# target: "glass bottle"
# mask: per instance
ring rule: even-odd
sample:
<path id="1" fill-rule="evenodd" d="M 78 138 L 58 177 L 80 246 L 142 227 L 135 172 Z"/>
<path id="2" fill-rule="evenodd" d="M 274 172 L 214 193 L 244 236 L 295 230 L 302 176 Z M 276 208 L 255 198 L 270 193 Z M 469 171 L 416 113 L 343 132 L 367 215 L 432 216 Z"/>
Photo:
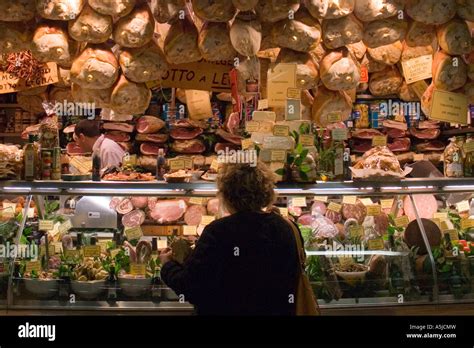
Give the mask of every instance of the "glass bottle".
<path id="1" fill-rule="evenodd" d="M 352 173 L 350 169 L 351 163 L 350 148 L 346 148 L 344 149 L 343 160 L 343 180 L 346 181 L 350 181 L 352 178 Z"/>
<path id="2" fill-rule="evenodd" d="M 474 151 L 471 151 L 471 145 L 474 149 L 474 138 L 473 134 L 468 134 L 465 145 L 464 149 L 465 155 L 465 157 L 463 165 L 464 177 L 474 177 Z"/>
<path id="3" fill-rule="evenodd" d="M 462 177 L 464 173 L 463 172 L 463 160 L 462 147 L 463 137 L 458 137 L 454 138 L 451 138 L 450 141 L 444 152 L 444 173 L 445 177 L 449 177 L 453 178 Z"/>
<path id="4" fill-rule="evenodd" d="M 29 134 L 29 140 L 24 149 L 24 177 L 26 181 L 31 181 L 35 180 L 36 176 L 37 154 L 34 143 L 34 136 Z"/>
<path id="5" fill-rule="evenodd" d="M 101 181 L 101 160 L 100 156 L 99 151 L 94 151 L 92 159 L 92 180 L 95 181 Z"/>
<path id="6" fill-rule="evenodd" d="M 156 178 L 159 182 L 160 181 L 164 180 L 164 176 L 166 173 L 166 159 L 164 155 L 164 150 L 161 148 L 160 147 L 157 158 Z"/>

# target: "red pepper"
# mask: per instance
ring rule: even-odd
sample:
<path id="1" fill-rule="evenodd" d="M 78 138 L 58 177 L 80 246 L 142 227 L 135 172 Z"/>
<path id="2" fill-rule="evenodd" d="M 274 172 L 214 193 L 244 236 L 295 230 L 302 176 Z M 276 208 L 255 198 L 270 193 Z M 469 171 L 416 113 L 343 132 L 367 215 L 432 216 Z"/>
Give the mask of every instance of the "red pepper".
<path id="1" fill-rule="evenodd" d="M 458 240 L 458 242 L 459 244 L 464 246 L 465 247 L 469 246 L 468 245 L 467 241 L 465 240 Z"/>

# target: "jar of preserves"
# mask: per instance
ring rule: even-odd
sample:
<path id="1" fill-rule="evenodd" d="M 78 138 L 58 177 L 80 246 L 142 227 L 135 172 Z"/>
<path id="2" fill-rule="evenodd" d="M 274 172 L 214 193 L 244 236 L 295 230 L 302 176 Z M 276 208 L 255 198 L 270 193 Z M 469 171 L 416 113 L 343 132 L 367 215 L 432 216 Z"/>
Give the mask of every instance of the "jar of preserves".
<path id="1" fill-rule="evenodd" d="M 445 177 L 457 178 L 463 176 L 463 150 L 462 152 L 463 137 L 450 138 L 450 144 L 446 148 L 444 152 L 444 173 Z"/>

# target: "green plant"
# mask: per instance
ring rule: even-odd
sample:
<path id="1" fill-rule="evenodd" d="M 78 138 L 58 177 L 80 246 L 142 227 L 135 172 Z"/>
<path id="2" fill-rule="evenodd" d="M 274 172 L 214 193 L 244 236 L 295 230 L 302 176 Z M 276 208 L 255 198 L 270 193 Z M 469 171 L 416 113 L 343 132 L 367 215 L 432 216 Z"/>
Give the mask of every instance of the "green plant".
<path id="1" fill-rule="evenodd" d="M 311 171 L 311 166 L 305 162 L 309 152 L 309 150 L 304 148 L 301 144 L 298 144 L 294 152 L 287 155 L 287 167 L 276 170 L 276 174 L 283 176 L 287 175 L 288 170 L 296 169 L 302 180 L 306 181 L 310 180 L 307 173 Z"/>

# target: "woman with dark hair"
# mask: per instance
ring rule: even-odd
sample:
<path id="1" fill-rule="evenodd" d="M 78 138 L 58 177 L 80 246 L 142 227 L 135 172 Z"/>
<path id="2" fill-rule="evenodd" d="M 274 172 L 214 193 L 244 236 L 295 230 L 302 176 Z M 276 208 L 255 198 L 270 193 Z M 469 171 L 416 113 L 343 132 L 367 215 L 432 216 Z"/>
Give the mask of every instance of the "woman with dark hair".
<path id="1" fill-rule="evenodd" d="M 225 165 L 219 173 L 217 185 L 221 202 L 230 215 L 207 225 L 197 243 L 194 252 L 183 265 L 172 260 L 172 253 L 169 251 L 160 255 L 163 266 L 161 272 L 162 280 L 179 295 L 184 295 L 184 299 L 195 305 L 197 313 L 203 315 L 295 315 L 295 293 L 299 269 L 298 254 L 292 229 L 288 222 L 278 214 L 267 212 L 274 202 L 275 198 L 273 173 L 261 162 L 255 168 L 245 164 Z"/>

